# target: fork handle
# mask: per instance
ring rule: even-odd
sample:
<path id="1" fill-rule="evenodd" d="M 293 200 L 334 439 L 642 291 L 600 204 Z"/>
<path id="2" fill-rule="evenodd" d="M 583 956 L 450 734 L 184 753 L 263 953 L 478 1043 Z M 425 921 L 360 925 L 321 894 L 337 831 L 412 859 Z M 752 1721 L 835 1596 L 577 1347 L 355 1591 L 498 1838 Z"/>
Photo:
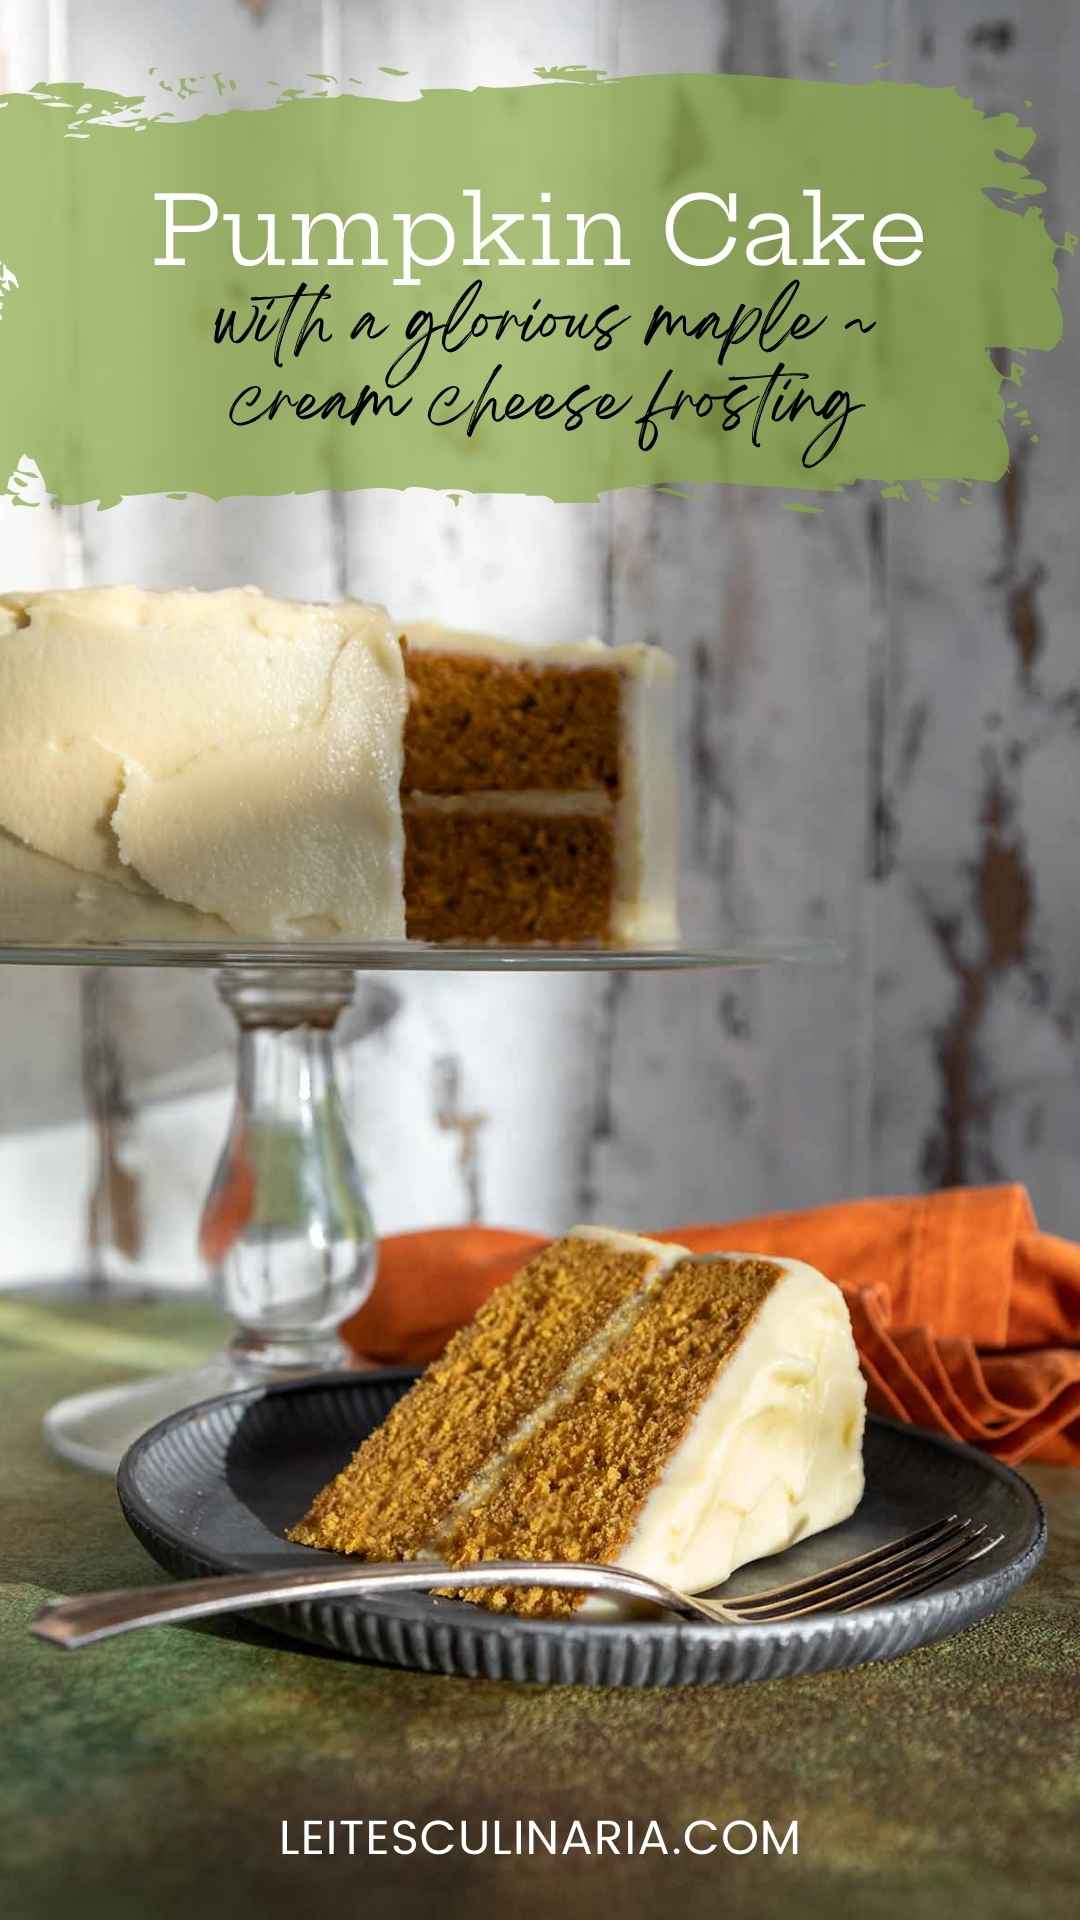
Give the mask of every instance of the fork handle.
<path id="1" fill-rule="evenodd" d="M 452 1587 L 555 1587 L 641 1599 L 686 1616 L 692 1605 L 687 1598 L 638 1575 L 606 1567 L 579 1563 L 523 1564 L 519 1562 L 487 1561 L 478 1565 L 455 1567 L 429 1562 L 394 1563 L 288 1572 L 226 1575 L 158 1586 L 104 1591 L 49 1603 L 35 1616 L 30 1629 L 38 1638 L 71 1651 L 114 1636 L 146 1627 L 177 1624 L 260 1606 L 340 1596 Z"/>

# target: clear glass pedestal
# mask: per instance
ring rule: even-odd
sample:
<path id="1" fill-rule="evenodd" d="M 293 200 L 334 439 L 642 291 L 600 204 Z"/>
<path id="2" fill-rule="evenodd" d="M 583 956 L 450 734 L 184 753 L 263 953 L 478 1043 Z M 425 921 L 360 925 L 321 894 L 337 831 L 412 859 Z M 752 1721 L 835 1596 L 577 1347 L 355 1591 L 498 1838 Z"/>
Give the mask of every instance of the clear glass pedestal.
<path id="1" fill-rule="evenodd" d="M 139 1434 L 169 1414 L 234 1387 L 291 1378 L 347 1366 L 350 1356 L 336 1329 L 368 1296 L 375 1277 L 376 1249 L 372 1220 L 352 1149 L 335 1071 L 334 1034 L 339 1018 L 354 1000 L 355 975 L 349 968 L 230 966 L 218 972 L 218 988 L 238 1027 L 237 1087 L 230 1130 L 203 1210 L 199 1248 L 236 1328 L 224 1352 L 199 1368 L 69 1398 L 48 1411 L 43 1427 L 53 1450 L 82 1467 L 113 1473 L 127 1447 Z M 384 988 L 365 986 L 364 1031 L 384 1024 L 395 1004 Z"/>

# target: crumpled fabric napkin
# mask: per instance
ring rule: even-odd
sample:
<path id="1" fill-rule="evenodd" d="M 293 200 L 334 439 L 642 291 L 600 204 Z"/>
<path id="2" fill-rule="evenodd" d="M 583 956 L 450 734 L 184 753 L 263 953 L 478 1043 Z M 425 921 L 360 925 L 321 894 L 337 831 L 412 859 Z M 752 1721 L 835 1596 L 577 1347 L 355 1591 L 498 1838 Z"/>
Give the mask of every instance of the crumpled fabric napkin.
<path id="1" fill-rule="evenodd" d="M 924 1196 L 861 1199 L 725 1224 L 694 1224 L 657 1233 L 697 1251 L 740 1251 L 800 1258 L 826 1272 L 846 1293 L 873 1409 L 982 1447 L 1007 1463 L 1028 1459 L 1080 1465 L 1080 1245 L 1041 1232 L 1023 1186 L 948 1190 Z M 469 1225 L 389 1236 L 381 1244 L 378 1280 L 370 1300 L 342 1329 L 357 1355 L 370 1362 L 425 1364 L 545 1240 L 530 1233 Z"/>

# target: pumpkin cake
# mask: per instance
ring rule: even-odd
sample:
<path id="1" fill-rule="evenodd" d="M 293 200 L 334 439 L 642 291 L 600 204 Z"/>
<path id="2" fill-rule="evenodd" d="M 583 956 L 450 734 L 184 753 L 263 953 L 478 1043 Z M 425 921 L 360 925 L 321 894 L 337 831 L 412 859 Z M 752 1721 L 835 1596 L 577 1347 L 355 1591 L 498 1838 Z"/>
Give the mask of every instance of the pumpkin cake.
<path id="1" fill-rule="evenodd" d="M 0 912 L 16 905 L 3 873 L 18 864 L 21 937 L 33 937 L 35 883 L 40 880 L 42 926 L 85 925 L 89 886 L 96 924 L 122 926 L 128 936 L 164 937 L 178 910 L 191 937 L 392 941 L 625 944 L 676 937 L 671 662 L 655 647 L 606 648 L 594 642 L 538 650 L 419 624 L 403 636 L 382 609 L 353 601 L 330 605 L 277 600 L 252 588 L 207 592 L 108 587 L 0 595 L 0 854 L 17 844 L 29 858 L 0 860 Z"/>
<path id="2" fill-rule="evenodd" d="M 318 1497 L 289 1535 L 295 1542 L 380 1561 L 435 1557 L 456 1566 L 486 1559 L 572 1560 L 616 1565 L 693 1593 L 721 1584 L 734 1569 L 850 1516 L 861 1496 L 865 1391 L 843 1295 L 824 1276 L 800 1262 L 734 1254 L 702 1255 L 613 1230 L 582 1227 L 542 1251 L 479 1310 Z M 474 1590 L 466 1596 L 492 1608 L 534 1615 L 573 1613 L 584 1596 L 554 1590 Z"/>
<path id="3" fill-rule="evenodd" d="M 676 936 L 674 760 L 672 709 L 673 663 L 658 647 L 607 647 L 595 641 L 539 649 L 419 622 L 403 633 L 409 694 L 403 779 L 406 914 L 409 936 L 433 941 L 486 940 L 511 944 L 585 942 L 621 944 L 671 940 Z"/>

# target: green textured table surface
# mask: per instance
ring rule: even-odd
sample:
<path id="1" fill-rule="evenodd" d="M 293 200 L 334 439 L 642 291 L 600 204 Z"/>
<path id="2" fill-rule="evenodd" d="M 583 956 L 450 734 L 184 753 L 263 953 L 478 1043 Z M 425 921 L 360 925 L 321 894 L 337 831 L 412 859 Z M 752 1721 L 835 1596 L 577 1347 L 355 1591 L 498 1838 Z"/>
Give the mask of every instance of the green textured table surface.
<path id="1" fill-rule="evenodd" d="M 124 1525 L 110 1484 L 49 1459 L 39 1437 L 41 1413 L 58 1396 L 209 1350 L 216 1332 L 208 1312 L 190 1307 L 42 1308 L 23 1298 L 0 1302 L 0 1649 L 0 1911 L 10 1920 L 244 1915 L 441 1914 L 590 1915 L 605 1912 L 766 1917 L 979 1915 L 981 1920 L 1054 1920 L 1077 1912 L 1080 1848 L 1080 1474 L 1049 1468 L 1031 1473 L 1050 1510 L 1052 1545 L 1043 1569 L 1000 1617 L 890 1665 L 730 1691 L 647 1692 L 539 1689 L 437 1678 L 356 1665 L 242 1628 L 164 1629 L 67 1656 L 31 1639 L 26 1624 L 49 1596 L 160 1578 Z M 303 1820 L 467 1821 L 470 1846 L 501 1821 L 504 1847 L 516 1820 L 557 1821 L 560 1845 L 603 1820 L 634 1821 L 639 1845 L 654 1819 L 673 1849 L 691 1820 L 799 1826 L 799 1854 L 598 1854 L 349 1856 L 341 1827 L 335 1855 L 281 1855 L 282 1820 L 294 1844 Z"/>

